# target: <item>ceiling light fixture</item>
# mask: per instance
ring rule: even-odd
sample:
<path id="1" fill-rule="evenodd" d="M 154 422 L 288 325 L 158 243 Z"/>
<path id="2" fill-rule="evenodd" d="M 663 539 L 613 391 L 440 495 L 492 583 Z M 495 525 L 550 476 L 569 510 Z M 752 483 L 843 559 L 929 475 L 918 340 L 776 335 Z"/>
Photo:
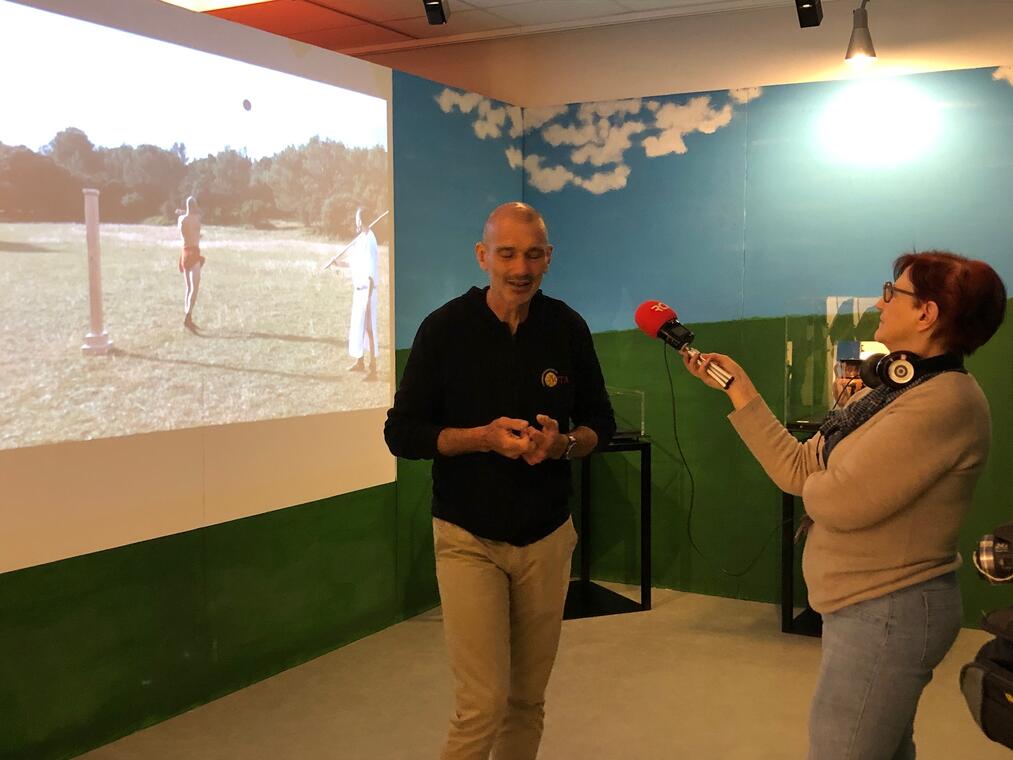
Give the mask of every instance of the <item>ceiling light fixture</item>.
<path id="1" fill-rule="evenodd" d="M 870 0 L 862 0 L 861 6 L 853 11 L 853 29 L 845 57 L 845 61 L 854 62 L 875 59 L 876 55 L 868 26 L 868 15 L 865 7 Z"/>
<path id="2" fill-rule="evenodd" d="M 823 17 L 823 12 L 821 4 L 821 0 L 795 0 L 795 3 L 800 27 L 802 28 L 819 26 Z"/>
<path id="3" fill-rule="evenodd" d="M 439 25 L 447 23 L 450 13 L 448 0 L 423 0 L 423 4 L 429 25 Z"/>
<path id="4" fill-rule="evenodd" d="M 185 8 L 192 11 L 199 12 L 206 12 L 227 9 L 242 6 L 260 4 L 267 0 L 163 0 L 163 2 Z"/>

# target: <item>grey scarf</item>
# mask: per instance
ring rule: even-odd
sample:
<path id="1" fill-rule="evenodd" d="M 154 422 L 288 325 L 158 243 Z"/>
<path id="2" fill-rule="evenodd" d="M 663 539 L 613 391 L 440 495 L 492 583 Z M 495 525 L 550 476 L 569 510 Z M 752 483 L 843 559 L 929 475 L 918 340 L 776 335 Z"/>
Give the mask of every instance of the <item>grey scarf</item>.
<path id="1" fill-rule="evenodd" d="M 953 366 L 953 362 L 960 360 L 948 355 L 943 355 L 948 361 L 944 363 L 938 356 L 922 362 L 924 368 L 915 379 L 906 385 L 899 388 L 892 388 L 884 384 L 874 389 L 865 396 L 841 409 L 829 411 L 819 430 L 824 439 L 822 458 L 825 468 L 828 462 L 832 451 L 840 441 L 905 392 L 927 381 L 944 371 L 957 371 L 966 372 L 961 365 Z"/>

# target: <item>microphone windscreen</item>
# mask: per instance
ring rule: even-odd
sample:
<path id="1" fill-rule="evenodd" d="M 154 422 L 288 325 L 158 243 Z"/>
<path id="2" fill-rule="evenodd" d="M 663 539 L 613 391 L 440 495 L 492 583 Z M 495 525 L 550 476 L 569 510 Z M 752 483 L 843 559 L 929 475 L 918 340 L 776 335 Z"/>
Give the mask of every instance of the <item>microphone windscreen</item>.
<path id="1" fill-rule="evenodd" d="M 651 337 L 657 337 L 660 326 L 673 319 L 677 319 L 677 313 L 663 302 L 656 301 L 646 301 L 639 306 L 635 313 L 635 322 L 643 332 Z"/>

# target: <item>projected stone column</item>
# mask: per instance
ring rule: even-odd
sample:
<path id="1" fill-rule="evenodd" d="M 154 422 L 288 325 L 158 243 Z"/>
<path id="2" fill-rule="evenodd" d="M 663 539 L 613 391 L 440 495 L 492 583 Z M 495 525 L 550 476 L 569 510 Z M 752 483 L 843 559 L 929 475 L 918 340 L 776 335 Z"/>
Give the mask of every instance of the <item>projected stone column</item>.
<path id="1" fill-rule="evenodd" d="M 101 254 L 99 234 L 99 189 L 83 189 L 88 257 L 90 316 L 90 330 L 85 336 L 82 351 L 86 354 L 105 355 L 113 345 L 103 326 L 103 312 L 101 278 Z"/>

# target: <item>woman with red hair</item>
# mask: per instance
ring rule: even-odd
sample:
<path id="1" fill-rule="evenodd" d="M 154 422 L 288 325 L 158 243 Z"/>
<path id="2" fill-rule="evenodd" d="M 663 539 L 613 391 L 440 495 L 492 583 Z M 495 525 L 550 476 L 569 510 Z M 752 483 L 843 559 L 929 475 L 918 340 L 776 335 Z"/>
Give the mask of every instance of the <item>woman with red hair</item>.
<path id="1" fill-rule="evenodd" d="M 719 365 L 736 378 L 725 391 L 735 408 L 728 419 L 764 469 L 782 490 L 801 496 L 811 523 L 802 560 L 811 606 L 823 616 L 822 660 L 809 720 L 810 760 L 912 760 L 915 756 L 913 729 L 916 706 L 933 670 L 953 644 L 962 622 L 962 602 L 955 571 L 962 562 L 957 551 L 958 534 L 989 452 L 991 425 L 987 400 L 974 378 L 964 368 L 962 360 L 990 339 L 1004 319 L 1008 294 L 1002 281 L 988 264 L 943 251 L 903 254 L 894 263 L 894 281 L 884 283 L 876 338 L 893 352 L 865 368 L 870 382 L 840 410 L 829 413 L 818 434 L 803 444 L 792 436 L 770 411 L 739 364 L 721 354 L 684 355 L 686 368 L 710 387 L 720 387 L 706 372 L 709 364 Z"/>

